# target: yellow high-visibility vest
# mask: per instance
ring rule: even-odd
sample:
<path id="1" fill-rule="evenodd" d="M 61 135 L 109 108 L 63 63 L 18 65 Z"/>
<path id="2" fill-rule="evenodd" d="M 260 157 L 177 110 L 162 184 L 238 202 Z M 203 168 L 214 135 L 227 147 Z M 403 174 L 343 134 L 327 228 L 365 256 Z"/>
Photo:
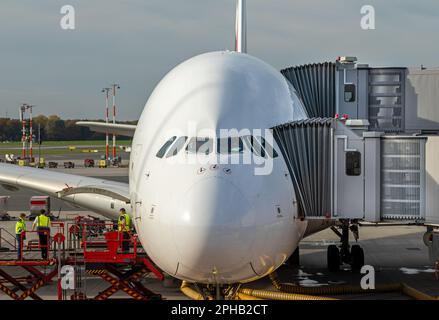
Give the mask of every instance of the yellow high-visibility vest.
<path id="1" fill-rule="evenodd" d="M 37 219 L 38 219 L 38 227 L 49 227 L 50 225 L 50 218 L 48 216 L 44 215 L 39 215 Z"/>
<path id="2" fill-rule="evenodd" d="M 131 220 L 130 216 L 126 213 L 124 214 L 119 216 L 118 223 L 118 231 L 121 232 L 121 231 L 128 232 L 131 230 Z"/>
<path id="3" fill-rule="evenodd" d="M 15 231 L 16 235 L 20 235 L 22 233 L 26 231 L 26 225 L 25 221 L 21 218 L 17 222 L 15 226 Z"/>

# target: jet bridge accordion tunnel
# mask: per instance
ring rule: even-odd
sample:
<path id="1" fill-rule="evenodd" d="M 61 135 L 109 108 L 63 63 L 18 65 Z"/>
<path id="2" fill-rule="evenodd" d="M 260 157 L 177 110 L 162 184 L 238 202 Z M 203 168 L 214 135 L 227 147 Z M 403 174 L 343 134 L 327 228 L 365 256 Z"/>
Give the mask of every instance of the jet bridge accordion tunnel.
<path id="1" fill-rule="evenodd" d="M 307 218 L 357 219 L 372 222 L 391 220 L 405 220 L 435 223 L 439 222 L 439 210 L 438 189 L 439 173 L 434 159 L 438 157 L 439 137 L 404 135 L 393 136 L 385 135 L 381 132 L 367 131 L 368 120 L 340 120 L 332 118 L 312 118 L 283 124 L 272 128 L 275 140 L 287 164 L 299 204 L 301 214 Z"/>

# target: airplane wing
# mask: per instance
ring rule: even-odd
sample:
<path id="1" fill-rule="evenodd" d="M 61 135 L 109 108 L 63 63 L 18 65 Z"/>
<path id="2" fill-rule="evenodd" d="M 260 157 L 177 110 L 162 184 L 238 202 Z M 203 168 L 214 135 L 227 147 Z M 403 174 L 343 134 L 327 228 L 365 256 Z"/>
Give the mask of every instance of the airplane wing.
<path id="1" fill-rule="evenodd" d="M 79 126 L 87 127 L 91 130 L 97 132 L 105 133 L 109 133 L 124 136 L 133 137 L 136 129 L 136 125 L 118 124 L 98 122 L 83 121 L 75 122 L 77 123 L 75 124 Z"/>
<path id="2" fill-rule="evenodd" d="M 111 219 L 117 218 L 120 208 L 126 208 L 128 213 L 130 209 L 129 203 L 130 201 L 128 184 L 101 179 L 86 177 L 40 169 L 0 163 L 0 185 L 6 189 L 12 191 L 16 191 L 23 188 L 32 190 L 65 200 L 73 204 L 101 214 Z"/>

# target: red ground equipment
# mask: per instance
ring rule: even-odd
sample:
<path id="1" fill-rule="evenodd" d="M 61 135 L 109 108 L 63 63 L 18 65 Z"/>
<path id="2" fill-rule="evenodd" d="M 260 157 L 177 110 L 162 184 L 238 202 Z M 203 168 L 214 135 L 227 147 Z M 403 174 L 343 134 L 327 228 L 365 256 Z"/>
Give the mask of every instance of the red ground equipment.
<path id="1" fill-rule="evenodd" d="M 122 291 L 134 299 L 139 300 L 161 299 L 161 295 L 155 293 L 147 289 L 142 282 L 142 278 L 148 274 L 153 274 L 161 281 L 165 277 L 149 259 L 141 247 L 136 235 L 131 233 L 129 238 L 124 240 L 122 234 L 115 230 L 113 222 L 105 222 L 96 218 L 79 216 L 70 222 L 52 222 L 51 235 L 49 243 L 50 250 L 47 261 L 40 259 L 40 245 L 34 239 L 39 238 L 35 231 L 26 232 L 27 240 L 23 244 L 23 253 L 21 259 L 17 259 L 17 242 L 12 234 L 9 243 L 13 250 L 1 256 L 5 257 L 9 255 L 9 259 L 0 260 L 0 290 L 15 300 L 23 300 L 29 297 L 36 300 L 43 300 L 35 291 L 57 278 L 58 282 L 58 300 L 69 300 L 88 299 L 103 300 L 108 299 L 118 291 Z M 86 280 L 92 276 L 97 276 L 110 284 L 107 288 L 92 297 L 87 296 Z M 73 288 L 64 286 L 65 276 L 63 272 L 65 268 L 73 270 Z M 28 276 L 18 276 L 16 271 L 8 273 L 9 267 L 19 267 L 27 271 Z M 122 242 L 127 240 L 130 244 L 129 252 L 122 252 Z"/>
<path id="2" fill-rule="evenodd" d="M 95 161 L 92 159 L 85 159 L 84 162 L 84 167 L 88 168 L 89 167 L 94 167 L 95 165 Z"/>

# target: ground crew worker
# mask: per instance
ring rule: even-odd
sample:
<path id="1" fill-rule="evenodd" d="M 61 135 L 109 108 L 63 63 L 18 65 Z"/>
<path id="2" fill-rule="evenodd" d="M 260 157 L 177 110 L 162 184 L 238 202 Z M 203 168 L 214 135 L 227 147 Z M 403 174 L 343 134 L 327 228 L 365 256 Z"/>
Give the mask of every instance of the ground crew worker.
<path id="1" fill-rule="evenodd" d="M 41 250 L 42 258 L 42 259 L 46 260 L 48 258 L 48 254 L 50 234 L 50 228 L 51 222 L 50 217 L 49 217 L 47 212 L 43 209 L 41 209 L 40 214 L 35 219 L 32 228 L 33 231 L 37 226 L 37 230 L 39 238 L 39 245 Z"/>
<path id="2" fill-rule="evenodd" d="M 15 226 L 15 231 L 17 242 L 17 253 L 18 257 L 17 260 L 21 260 L 22 258 L 22 253 L 23 243 L 25 239 L 26 235 L 26 224 L 25 219 L 26 215 L 25 213 L 21 213 L 17 222 Z"/>
<path id="3" fill-rule="evenodd" d="M 131 217 L 127 214 L 125 209 L 121 208 L 119 212 L 118 226 L 118 230 L 122 235 L 122 252 L 125 253 L 129 252 L 130 240 L 130 234 L 132 225 L 131 221 Z"/>

